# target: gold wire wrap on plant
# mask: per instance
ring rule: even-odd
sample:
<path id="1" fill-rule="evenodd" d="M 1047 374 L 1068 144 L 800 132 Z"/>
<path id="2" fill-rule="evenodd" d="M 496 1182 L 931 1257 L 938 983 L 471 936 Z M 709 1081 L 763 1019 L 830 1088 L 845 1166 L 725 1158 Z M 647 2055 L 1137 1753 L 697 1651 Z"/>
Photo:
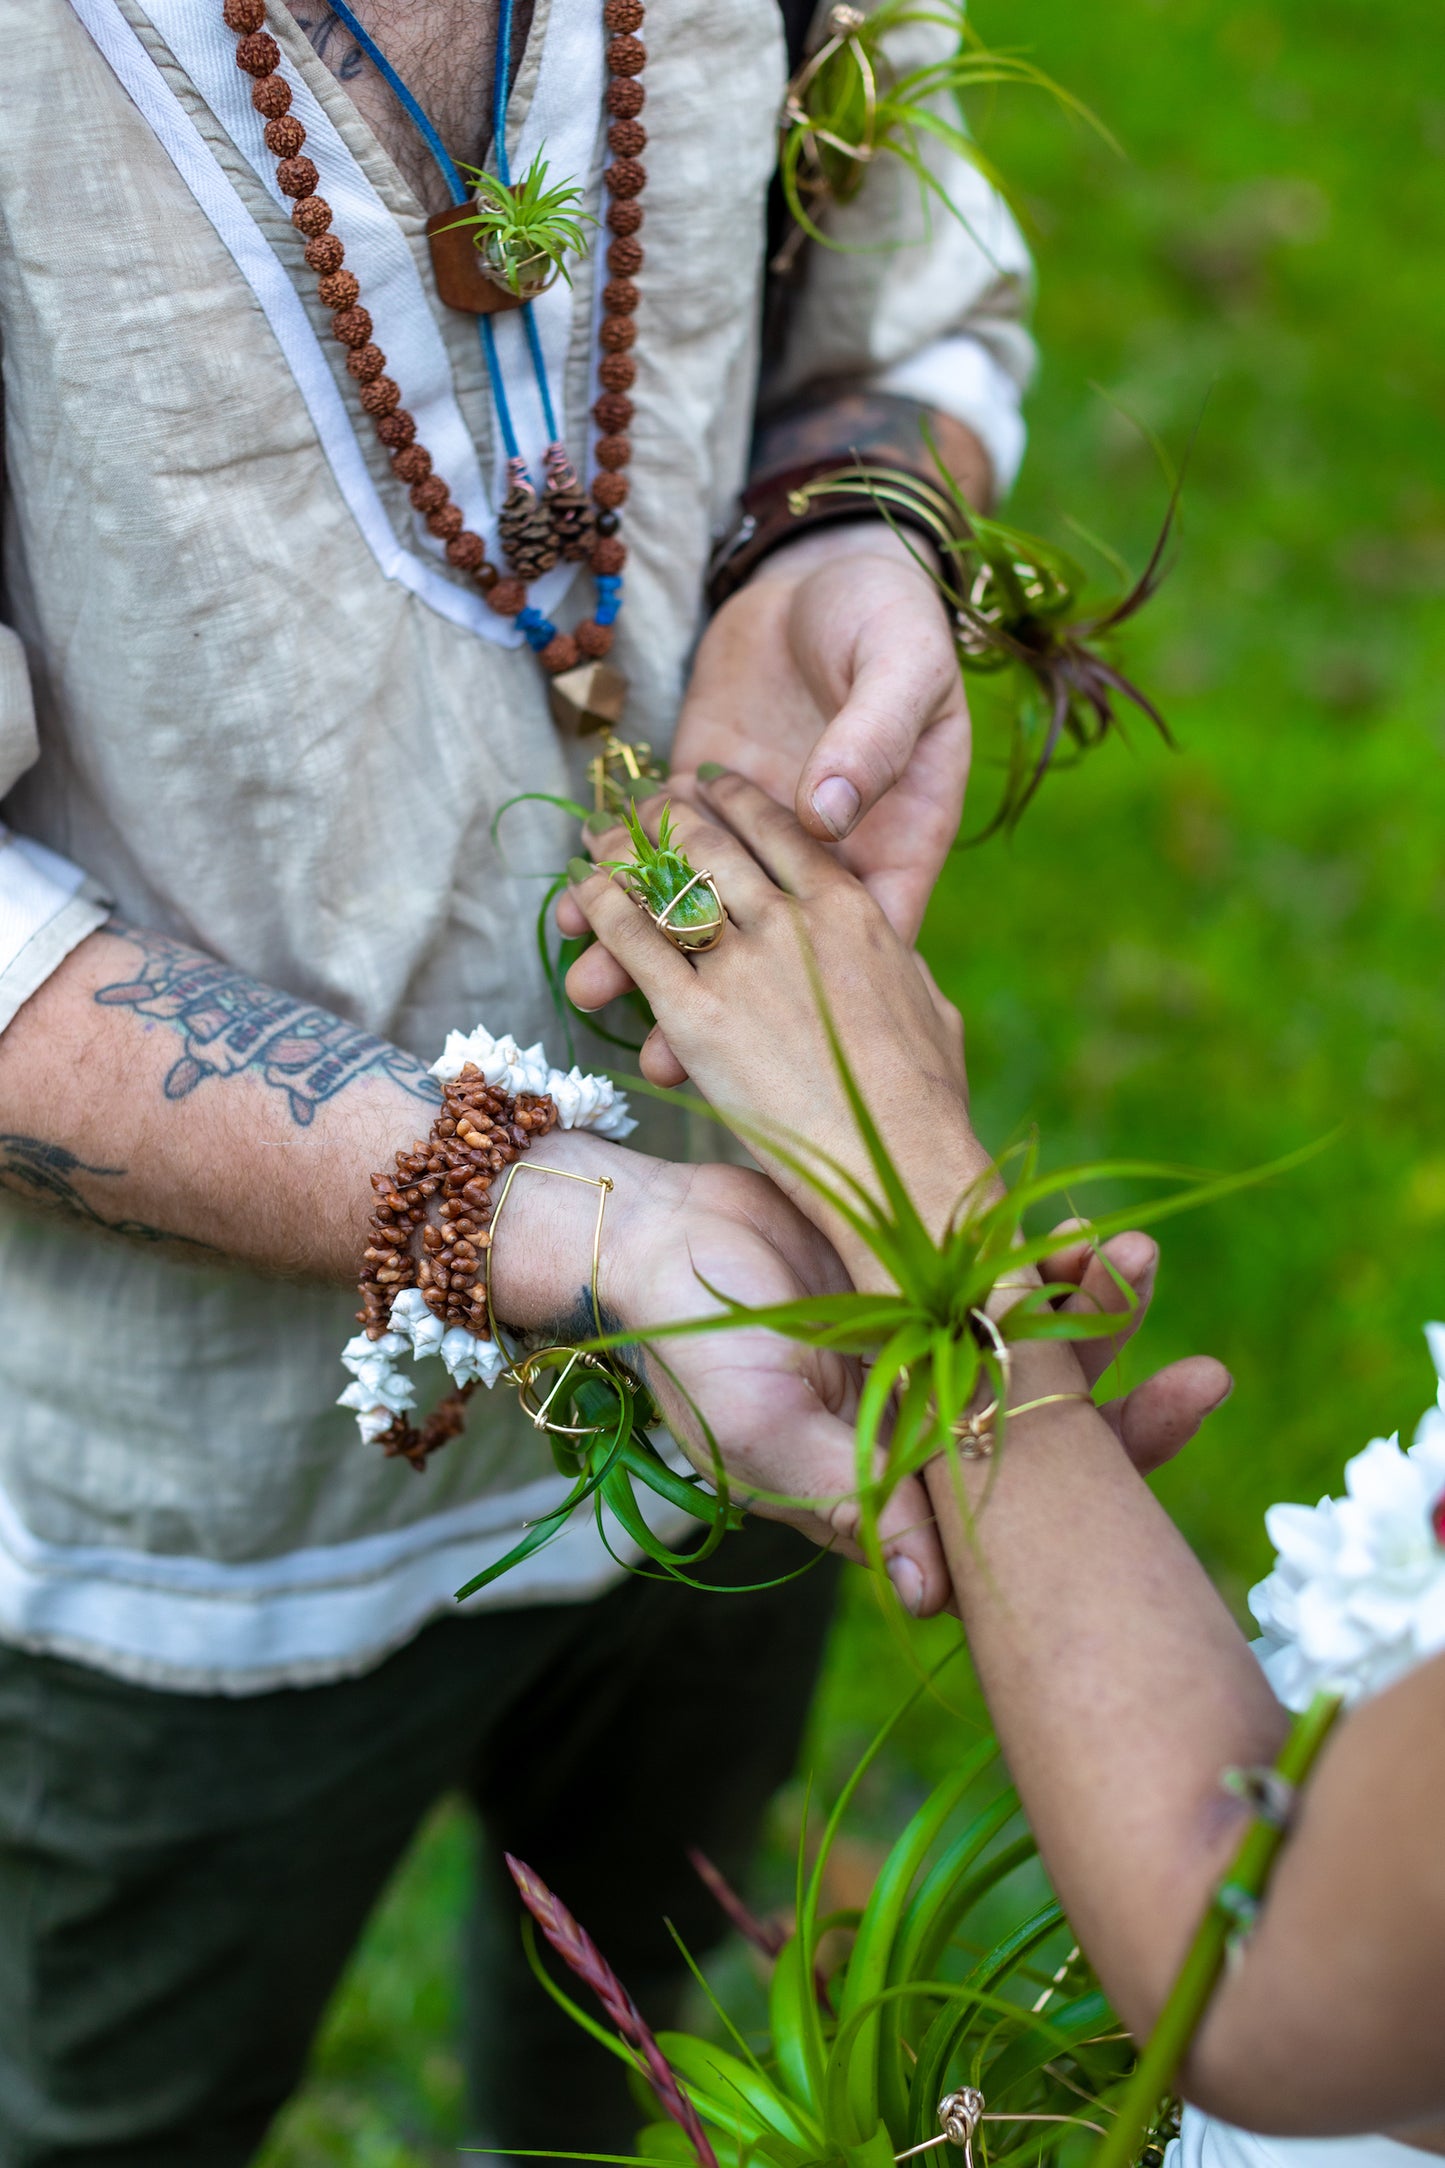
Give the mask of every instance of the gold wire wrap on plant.
<path id="1" fill-rule="evenodd" d="M 864 11 L 850 5 L 833 5 L 827 19 L 828 38 L 789 83 L 781 116 L 783 129 L 795 127 L 800 130 L 810 189 L 827 188 L 817 147 L 822 143 L 860 166 L 869 162 L 874 154 L 877 106 L 877 77 L 860 34 L 867 20 Z M 816 123 L 806 108 L 806 93 L 822 69 L 838 53 L 846 49 L 851 53 L 863 88 L 864 106 L 863 125 L 859 138 L 851 143 Z"/>
<path id="2" fill-rule="evenodd" d="M 728 924 L 728 915 L 714 879 L 708 871 L 702 869 L 695 873 L 658 913 L 645 904 L 641 906 L 657 928 L 681 952 L 687 955 L 703 954 L 716 947 L 721 940 Z M 673 913 L 688 895 L 700 888 L 711 897 L 716 914 L 714 919 L 696 927 L 679 927 L 668 923 Z"/>
<path id="3" fill-rule="evenodd" d="M 507 1360 L 506 1377 L 517 1389 L 520 1405 L 535 1429 L 551 1435 L 575 1439 L 598 1435 L 606 1425 L 566 1425 L 549 1419 L 549 1409 L 574 1369 L 582 1366 L 609 1376 L 611 1368 L 605 1357 L 557 1343 L 518 1358 L 508 1348 L 494 1310 L 492 1292 L 492 1263 L 496 1235 L 515 1177 L 525 1171 L 575 1181 L 598 1189 L 598 1207 L 593 1233 L 589 1286 L 595 1332 L 600 1339 L 604 1334 L 599 1297 L 601 1240 L 607 1200 L 615 1185 L 609 1176 L 588 1177 L 570 1170 L 519 1159 L 510 1167 L 493 1211 L 484 1275 L 484 1291 L 487 1321 L 495 1344 Z M 559 1372 L 545 1398 L 539 1397 L 539 1379 L 548 1368 Z"/>
<path id="4" fill-rule="evenodd" d="M 974 2168 L 973 2139 L 981 2122 L 1000 2122 L 1009 2124 L 1042 2123 L 1068 2124 L 1106 2135 L 1104 2127 L 1085 2118 L 1054 2114 L 987 2111 L 984 2096 L 977 2088 L 966 2086 L 946 2095 L 937 2108 L 941 2133 L 893 2156 L 895 2166 L 947 2143 L 963 2150 L 965 2168 Z"/>
<path id="5" fill-rule="evenodd" d="M 995 1422 L 999 1411 L 996 1398 L 979 1416 L 965 1415 L 954 1428 L 952 1435 L 959 1442 L 960 1457 L 965 1460 L 978 1461 L 992 1458 L 995 1444 Z M 1014 1406 L 1005 1411 L 1010 1419 L 1053 1405 L 1069 1402 L 1086 1402 L 1093 1406 L 1092 1394 L 1086 1390 L 1077 1389 L 1048 1394 Z"/>
<path id="6" fill-rule="evenodd" d="M 947 492 L 898 467 L 856 463 L 813 477 L 789 492 L 786 504 L 794 517 L 802 517 L 818 499 L 833 496 L 867 499 L 877 507 L 886 507 L 909 522 L 922 527 L 936 543 L 947 562 L 971 541 L 971 531 Z"/>
<path id="7" fill-rule="evenodd" d="M 959 1457 L 966 1461 L 983 1461 L 993 1457 L 996 1425 L 1000 1410 L 1000 1397 L 997 1393 L 982 1410 L 963 1414 L 952 1427 L 951 1434 L 959 1448 Z M 1002 1381 L 1002 1392 L 1006 1396 L 1012 1368 L 1012 1352 L 994 1320 L 981 1308 L 969 1313 L 976 1333 L 989 1341 Z M 1085 1390 L 1075 1389 L 1048 1394 L 1006 1409 L 1007 1419 L 1029 1413 L 1044 1407 L 1072 1401 L 1092 1403 L 1092 1394 Z"/>

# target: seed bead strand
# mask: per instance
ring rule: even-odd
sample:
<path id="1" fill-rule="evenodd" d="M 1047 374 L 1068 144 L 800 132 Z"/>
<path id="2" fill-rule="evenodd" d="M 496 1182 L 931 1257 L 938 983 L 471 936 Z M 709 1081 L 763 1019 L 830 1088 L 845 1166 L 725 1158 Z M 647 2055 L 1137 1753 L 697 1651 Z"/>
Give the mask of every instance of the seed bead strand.
<path id="1" fill-rule="evenodd" d="M 633 316 L 640 296 L 632 276 L 642 265 L 640 195 L 647 176 L 638 156 L 647 138 L 637 118 L 646 98 L 640 79 L 647 53 L 635 33 L 643 21 L 642 0 L 606 0 L 609 145 L 614 154 L 603 176 L 610 196 L 609 282 L 602 292 L 600 395 L 591 411 L 600 432 L 591 495 L 598 512 L 590 534 L 575 505 L 576 478 L 562 445 L 548 447 L 549 487 L 573 554 L 585 538 L 598 596 L 597 610 L 570 634 L 560 632 L 528 602 L 525 582 L 501 574 L 434 467 L 377 344 L 356 276 L 344 268 L 344 244 L 330 230 L 334 213 L 317 191 L 319 172 L 304 152 L 305 126 L 291 113 L 292 93 L 280 69 L 281 47 L 265 29 L 266 0 L 224 0 L 223 20 L 237 38 L 237 65 L 253 77 L 252 104 L 265 120 L 266 147 L 277 157 L 277 185 L 294 203 L 291 222 L 305 239 L 305 260 L 318 279 L 318 298 L 332 312 L 331 333 L 347 350 L 347 367 L 398 479 L 455 568 L 472 577 L 495 612 L 515 618 L 550 675 L 608 654 L 620 606 L 625 551 L 618 515 L 629 494 L 631 400 L 625 395 L 635 379 Z"/>
<path id="2" fill-rule="evenodd" d="M 418 1287 L 429 1310 L 448 1327 L 459 1325 L 480 1338 L 489 1338 L 485 1270 L 493 1209 L 491 1189 L 497 1176 L 558 1123 L 556 1105 L 548 1095 L 509 1095 L 469 1063 L 444 1089 L 442 1107 L 428 1138 L 397 1154 L 393 1172 L 371 1176 L 374 1198 L 360 1274 L 358 1319 L 367 1338 L 377 1340 L 388 1330 L 392 1302 L 405 1288 Z M 410 1458 L 415 1465 L 461 1429 L 466 1390 L 441 1402 L 420 1432 L 399 1414 L 381 1440 L 386 1453 Z"/>

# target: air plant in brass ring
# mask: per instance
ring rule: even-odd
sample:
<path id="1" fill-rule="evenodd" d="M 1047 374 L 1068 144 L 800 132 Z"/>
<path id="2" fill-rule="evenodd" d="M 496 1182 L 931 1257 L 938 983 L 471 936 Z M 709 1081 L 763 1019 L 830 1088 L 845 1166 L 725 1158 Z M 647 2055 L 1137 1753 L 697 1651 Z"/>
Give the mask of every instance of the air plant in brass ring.
<path id="1" fill-rule="evenodd" d="M 686 955 L 695 956 L 716 948 L 726 930 L 728 915 L 712 875 L 704 869 L 696 869 L 672 840 L 671 807 L 664 806 L 655 845 L 644 830 L 633 805 L 629 805 L 622 816 L 635 850 L 631 860 L 607 862 L 609 872 L 622 876 L 629 894 L 675 948 Z"/>
<path id="2" fill-rule="evenodd" d="M 686 954 L 702 954 L 717 946 L 726 928 L 728 917 L 712 875 L 701 869 L 660 912 L 647 911 L 654 923 L 674 945 Z M 695 897 L 709 899 L 711 914 L 700 922 L 691 917 L 686 925 L 675 922 L 675 913 L 684 906 L 686 900 Z"/>

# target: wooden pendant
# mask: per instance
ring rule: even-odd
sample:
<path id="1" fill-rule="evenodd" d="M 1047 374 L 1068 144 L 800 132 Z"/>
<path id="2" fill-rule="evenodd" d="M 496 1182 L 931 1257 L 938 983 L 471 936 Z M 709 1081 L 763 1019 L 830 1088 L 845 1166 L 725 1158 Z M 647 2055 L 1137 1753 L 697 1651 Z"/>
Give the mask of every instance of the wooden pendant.
<path id="1" fill-rule="evenodd" d="M 439 296 L 447 306 L 472 315 L 487 315 L 518 309 L 525 298 L 496 283 L 485 272 L 470 227 L 456 223 L 463 214 L 462 207 L 451 207 L 428 218 L 426 227 Z"/>
<path id="2" fill-rule="evenodd" d="M 561 728 L 578 737 L 601 731 L 614 732 L 621 719 L 628 688 L 626 676 L 605 662 L 592 660 L 550 679 L 549 694 L 552 715 Z"/>

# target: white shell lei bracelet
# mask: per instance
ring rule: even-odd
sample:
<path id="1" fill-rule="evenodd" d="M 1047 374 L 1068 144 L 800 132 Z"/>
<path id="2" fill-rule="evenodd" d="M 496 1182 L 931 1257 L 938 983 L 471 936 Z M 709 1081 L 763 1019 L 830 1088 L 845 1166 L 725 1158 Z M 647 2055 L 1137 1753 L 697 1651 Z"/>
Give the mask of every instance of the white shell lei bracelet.
<path id="1" fill-rule="evenodd" d="M 492 1332 L 487 1265 L 495 1206 L 490 1193 L 495 1179 L 550 1128 L 585 1129 L 615 1141 L 635 1129 L 626 1100 L 607 1077 L 549 1068 L 541 1043 L 523 1050 L 511 1036 L 495 1038 L 480 1025 L 468 1035 L 453 1031 L 431 1072 L 443 1086 L 443 1104 L 428 1140 L 398 1153 L 394 1173 L 373 1176 L 374 1208 L 361 1279 L 363 1331 L 348 1342 L 340 1358 L 353 1379 L 338 1403 L 356 1411 L 361 1437 L 422 1466 L 428 1453 L 462 1429 L 464 1403 L 475 1388 L 513 1374 L 510 1358 Z M 398 1366 L 407 1353 L 414 1362 L 437 1356 L 456 1388 L 418 1429 L 409 1419 L 417 1397 L 415 1381 Z M 413 1255 L 418 1231 L 423 1245 L 420 1259 Z"/>

